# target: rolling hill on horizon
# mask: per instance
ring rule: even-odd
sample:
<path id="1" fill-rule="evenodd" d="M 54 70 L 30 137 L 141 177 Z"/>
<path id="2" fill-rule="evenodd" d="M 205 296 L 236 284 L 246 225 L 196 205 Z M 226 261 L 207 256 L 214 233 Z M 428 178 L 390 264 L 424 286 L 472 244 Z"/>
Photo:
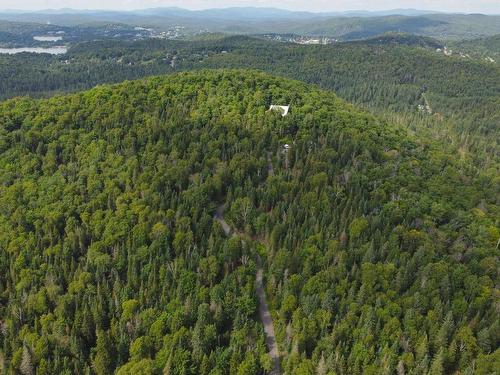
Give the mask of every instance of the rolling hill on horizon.
<path id="1" fill-rule="evenodd" d="M 180 8 L 159 8 L 130 11 L 103 10 L 95 11 L 91 10 L 83 11 L 73 10 L 22 12 L 0 12 L 0 18 L 5 21 L 47 23 L 65 26 L 86 26 L 98 23 L 111 23 L 153 28 L 159 31 L 164 31 L 176 26 L 185 28 L 187 34 L 194 34 L 206 31 L 211 32 L 222 32 L 234 34 L 277 33 L 298 33 L 303 35 L 320 36 L 349 40 L 371 37 L 386 32 L 406 32 L 448 40 L 469 39 L 500 34 L 500 15 L 491 15 L 431 12 L 415 10 L 396 9 L 391 11 L 377 12 L 326 12 L 322 13 L 300 12 L 271 8 L 248 8 L 228 8 L 193 11 Z"/>
<path id="2" fill-rule="evenodd" d="M 324 17 L 341 16 L 364 17 L 396 15 L 413 16 L 418 16 L 428 14 L 437 14 L 446 12 L 414 9 L 408 8 L 392 9 L 381 11 L 351 10 L 347 11 L 319 11 L 315 12 L 309 11 L 301 11 L 272 7 L 237 7 L 211 8 L 196 10 L 191 10 L 179 7 L 157 7 L 155 8 L 148 8 L 131 10 L 95 9 L 80 9 L 64 8 L 56 9 L 22 10 L 12 9 L 4 10 L 0 9 L 0 14 L 20 15 L 25 14 L 43 14 L 47 15 L 52 14 L 90 14 L 123 13 L 149 15 L 153 14 L 182 16 L 185 17 L 194 16 L 210 18 L 222 18 L 255 19 L 260 17 L 269 18 L 303 18 Z"/>

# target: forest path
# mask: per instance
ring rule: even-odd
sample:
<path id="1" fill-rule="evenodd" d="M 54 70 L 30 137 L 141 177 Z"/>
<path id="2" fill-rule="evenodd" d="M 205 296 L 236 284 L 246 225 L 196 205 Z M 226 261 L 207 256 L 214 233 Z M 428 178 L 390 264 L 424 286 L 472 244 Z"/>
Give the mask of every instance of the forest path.
<path id="1" fill-rule="evenodd" d="M 426 105 L 426 109 L 429 114 L 432 114 L 433 112 L 427 97 L 426 97 L 425 93 L 422 93 L 422 96 Z"/>
<path id="2" fill-rule="evenodd" d="M 225 208 L 225 204 L 223 203 L 218 206 L 215 213 L 214 218 L 216 220 L 220 223 L 224 232 L 227 236 L 229 236 L 231 232 L 231 228 L 227 222 L 225 220 L 223 215 L 224 213 Z"/>
<path id="3" fill-rule="evenodd" d="M 256 282 L 256 287 L 259 303 L 259 316 L 263 325 L 266 339 L 266 344 L 273 364 L 273 368 L 269 374 L 272 375 L 280 375 L 280 363 L 279 352 L 276 339 L 273 322 L 267 302 L 263 282 L 263 269 L 260 257 L 258 257 L 257 262 Z M 225 221 L 224 216 L 225 204 L 223 203 L 218 206 L 214 215 L 214 219 L 218 221 L 221 225 L 225 234 L 230 235 L 233 231 L 229 224 Z M 272 163 L 269 157 L 270 174 L 273 174 L 272 167 Z"/>
<path id="4" fill-rule="evenodd" d="M 273 176 L 274 174 L 274 170 L 272 162 L 272 153 L 270 152 L 267 153 L 268 170 L 268 174 L 269 176 Z"/>
<path id="5" fill-rule="evenodd" d="M 258 260 L 256 278 L 256 288 L 259 301 L 259 315 L 263 325 L 266 338 L 266 342 L 273 365 L 273 368 L 270 373 L 272 375 L 280 375 L 280 363 L 279 352 L 276 339 L 273 322 L 267 302 L 263 282 L 263 269 L 259 258 Z"/>

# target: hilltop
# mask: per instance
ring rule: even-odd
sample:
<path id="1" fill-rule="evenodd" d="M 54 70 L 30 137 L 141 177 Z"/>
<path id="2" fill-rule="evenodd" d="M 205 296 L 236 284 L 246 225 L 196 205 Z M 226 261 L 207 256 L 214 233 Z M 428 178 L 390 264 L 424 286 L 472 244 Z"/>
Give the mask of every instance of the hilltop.
<path id="1" fill-rule="evenodd" d="M 79 43 L 71 47 L 66 55 L 57 56 L 25 54 L 0 56 L 0 98 L 22 95 L 44 96 L 89 88 L 101 83 L 118 82 L 157 74 L 208 68 L 251 68 L 315 84 L 325 89 L 332 90 L 345 99 L 416 132 L 420 138 L 438 138 L 455 146 L 457 154 L 462 158 L 473 158 L 479 169 L 488 170 L 498 159 L 499 91 L 500 80 L 499 65 L 474 54 L 466 55 L 467 49 L 453 45 L 447 45 L 431 38 L 400 33 L 389 33 L 368 40 L 336 43 L 329 45 L 303 45 L 279 42 L 244 36 L 209 35 L 194 41 L 168 40 L 144 40 L 132 42 L 120 40 Z M 483 43 L 490 48 L 495 46 L 495 39 Z"/>

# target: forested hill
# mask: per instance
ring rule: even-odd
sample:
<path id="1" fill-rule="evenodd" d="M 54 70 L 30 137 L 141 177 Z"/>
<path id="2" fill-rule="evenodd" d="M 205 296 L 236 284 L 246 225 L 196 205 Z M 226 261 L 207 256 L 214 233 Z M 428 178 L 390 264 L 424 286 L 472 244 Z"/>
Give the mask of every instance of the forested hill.
<path id="1" fill-rule="evenodd" d="M 259 69 L 320 85 L 322 88 L 332 89 L 345 99 L 384 111 L 391 110 L 410 112 L 415 112 L 418 104 L 426 105 L 426 99 L 433 114 L 441 114 L 453 119 L 455 125 L 461 131 L 489 133 L 497 131 L 500 114 L 498 110 L 500 91 L 500 69 L 498 65 L 478 62 L 456 56 L 449 56 L 436 52 L 434 48 L 417 48 L 404 45 L 411 40 L 420 40 L 422 44 L 428 40 L 416 37 L 395 37 L 385 36 L 365 41 L 338 44 L 333 46 L 302 46 L 291 44 L 264 43 L 243 37 L 228 38 L 221 43 L 230 53 L 213 55 L 201 62 L 191 62 L 190 66 L 215 67 L 240 67 Z"/>
<path id="2" fill-rule="evenodd" d="M 292 12 L 280 9 L 242 8 L 208 10 L 199 12 L 175 9 L 159 8 L 133 12 L 107 11 L 86 11 L 80 12 L 68 10 L 61 12 L 48 12 L 0 13 L 0 19 L 32 24 L 44 24 L 43 29 L 49 29 L 55 25 L 62 25 L 69 31 L 79 33 L 79 29 L 86 26 L 107 25 L 129 28 L 140 26 L 160 31 L 181 30 L 184 35 L 195 35 L 205 31 L 235 34 L 275 33 L 292 33 L 313 36 L 325 36 L 345 40 L 353 40 L 373 37 L 386 32 L 405 32 L 447 40 L 471 39 L 494 35 L 500 33 L 500 15 L 468 14 L 429 14 L 396 10 L 383 14 L 365 14 L 354 12 L 343 14 Z M 115 38 L 117 33 L 97 34 L 102 38 Z M 29 30 L 23 30 L 21 34 L 28 34 Z M 91 29 L 86 31 L 92 33 Z"/>
<path id="3" fill-rule="evenodd" d="M 400 34 L 392 34 L 369 40 L 325 46 L 309 46 L 275 42 L 240 36 L 212 40 L 190 41 L 96 42 L 76 45 L 64 57 L 36 56 L 25 54 L 13 56 L 0 56 L 0 99 L 25 94 L 36 95 L 90 88 L 98 83 L 115 82 L 162 73 L 205 68 L 253 68 L 319 85 L 323 88 L 333 90 L 346 100 L 372 108 L 379 113 L 395 112 L 414 117 L 425 123 L 436 122 L 434 128 L 459 133 L 463 149 L 471 149 L 476 156 L 481 154 L 492 155 L 497 144 L 490 142 L 498 137 L 500 94 L 500 68 L 498 64 L 437 52 L 438 42 L 432 39 Z M 477 137 L 491 141 L 473 144 Z"/>
<path id="4" fill-rule="evenodd" d="M 301 83 L 254 72 L 217 70 L 152 78 L 44 100 L 21 98 L 0 102 L 0 368 L 2 373 L 52 374 L 259 374 L 272 368 L 258 314 L 254 283 L 257 254 L 261 257 L 284 372 L 288 374 L 444 373 L 491 374 L 499 363 L 498 278 L 498 177 L 472 168 L 467 159 L 456 158 L 443 143 L 421 141 L 323 91 Z M 222 203 L 236 235 L 227 237 L 213 215 Z M 269 104 L 291 104 L 289 115 L 267 111 Z"/>
<path id="5" fill-rule="evenodd" d="M 495 61 L 500 61 L 500 34 L 498 34 L 493 36 L 470 40 L 465 40 L 456 42 L 452 44 L 453 48 L 459 49 L 473 56 L 477 56 L 482 58 L 488 61 L 494 60 Z"/>

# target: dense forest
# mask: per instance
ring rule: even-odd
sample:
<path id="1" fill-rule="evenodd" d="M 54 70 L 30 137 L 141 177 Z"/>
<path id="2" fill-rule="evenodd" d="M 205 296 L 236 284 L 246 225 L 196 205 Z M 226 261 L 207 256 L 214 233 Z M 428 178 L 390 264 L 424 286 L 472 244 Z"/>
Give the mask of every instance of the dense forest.
<path id="1" fill-rule="evenodd" d="M 275 42 L 242 36 L 205 38 L 194 41 L 171 41 L 151 40 L 135 42 L 108 41 L 81 43 L 70 48 L 68 54 L 61 57 L 25 54 L 10 56 L 0 56 L 0 98 L 28 94 L 37 96 L 90 88 L 100 83 L 115 82 L 163 73 L 206 68 L 252 68 L 318 85 L 323 88 L 335 91 L 342 98 L 367 108 L 392 122 L 397 122 L 421 135 L 425 133 L 456 145 L 462 155 L 473 158 L 479 167 L 490 168 L 493 160 L 498 161 L 500 110 L 500 68 L 498 64 L 457 55 L 447 56 L 435 50 L 444 46 L 434 39 L 402 34 L 389 34 L 368 40 L 324 46 L 310 46 Z"/>
<path id="2" fill-rule="evenodd" d="M 487 61 L 495 60 L 495 62 L 498 62 L 500 58 L 500 34 L 497 35 L 470 40 L 462 40 L 451 43 L 452 47 L 460 50 L 470 55 L 475 56 L 481 57 Z"/>
<path id="3" fill-rule="evenodd" d="M 402 32 L 448 40 L 471 39 L 498 34 L 500 15 L 488 16 L 480 14 L 432 14 L 413 16 L 398 15 L 394 14 L 378 17 L 344 17 L 321 20 L 312 20 L 292 25 L 280 24 L 269 27 L 273 30 L 283 32 L 305 33 L 309 35 L 318 35 L 335 36 L 345 40 L 353 40 L 373 37 L 386 32 Z"/>
<path id="4" fill-rule="evenodd" d="M 266 287 L 280 350 L 282 371 L 287 374 L 493 374 L 500 362 L 500 323 L 498 319 L 499 180 L 497 167 L 476 168 L 471 158 L 457 157 L 453 145 L 413 133 L 348 104 L 331 93 L 299 82 L 248 70 L 204 70 L 139 80 L 48 99 L 18 98 L 0 102 L 0 273 L 0 372 L 18 374 L 262 374 L 271 371 L 262 325 L 258 317 L 254 275 L 258 264 L 264 266 Z M 227 236 L 214 216 L 221 204 L 234 234 Z M 270 104 L 291 104 L 287 117 L 268 109 Z M 487 125 L 477 131 L 493 131 Z"/>

